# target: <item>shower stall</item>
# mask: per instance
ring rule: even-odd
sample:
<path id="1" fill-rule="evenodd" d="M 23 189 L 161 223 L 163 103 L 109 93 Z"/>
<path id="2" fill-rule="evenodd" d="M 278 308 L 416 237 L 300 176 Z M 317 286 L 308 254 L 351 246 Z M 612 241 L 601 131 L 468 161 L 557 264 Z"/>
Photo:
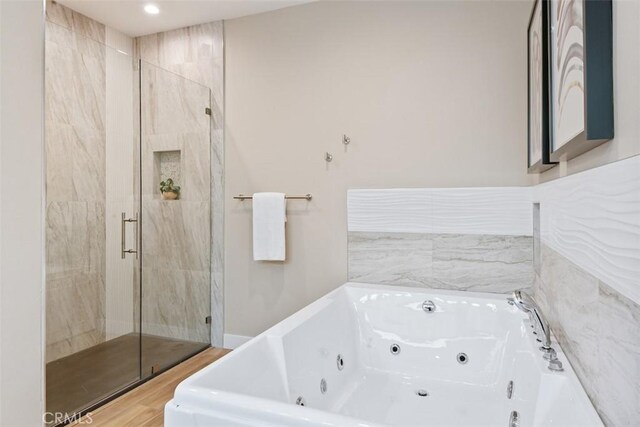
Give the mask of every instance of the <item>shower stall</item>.
<path id="1" fill-rule="evenodd" d="M 175 42 L 163 46 L 160 40 L 182 35 L 158 35 L 130 38 L 55 2 L 47 4 L 45 73 L 46 99 L 46 411 L 59 423 L 185 359 L 211 345 L 212 219 L 212 131 L 217 103 L 209 86 L 189 78 L 193 64 L 168 61 L 161 51 L 176 52 Z M 166 198 L 159 188 L 169 178 L 180 188 L 177 199 Z M 188 44 L 194 31 L 186 30 Z"/>

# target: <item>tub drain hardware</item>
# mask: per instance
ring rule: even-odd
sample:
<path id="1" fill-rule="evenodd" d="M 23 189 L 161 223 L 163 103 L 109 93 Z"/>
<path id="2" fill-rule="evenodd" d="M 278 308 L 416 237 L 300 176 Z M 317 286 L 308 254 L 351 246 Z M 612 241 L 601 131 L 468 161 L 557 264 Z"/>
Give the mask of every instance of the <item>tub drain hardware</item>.
<path id="1" fill-rule="evenodd" d="M 327 390 L 327 383 L 325 379 L 323 378 L 320 383 L 320 390 L 322 394 L 326 394 Z"/>
<path id="2" fill-rule="evenodd" d="M 306 402 L 303 396 L 299 396 L 296 400 L 295 404 L 299 406 L 306 406 Z"/>
<path id="3" fill-rule="evenodd" d="M 458 353 L 457 358 L 458 363 L 462 364 L 466 364 L 467 363 L 469 359 L 466 353 L 461 353 Z"/>
<path id="4" fill-rule="evenodd" d="M 429 395 L 427 391 L 423 389 L 416 390 L 416 395 L 420 397 L 427 397 Z"/>
<path id="5" fill-rule="evenodd" d="M 428 313 L 432 313 L 436 311 L 436 306 L 434 302 L 430 300 L 425 300 L 422 304 L 422 310 Z"/>
<path id="6" fill-rule="evenodd" d="M 396 355 L 397 355 L 400 353 L 401 349 L 400 345 L 396 343 L 395 343 L 390 346 L 390 350 L 391 354 Z"/>
<path id="7" fill-rule="evenodd" d="M 343 357 L 339 354 L 338 354 L 336 362 L 338 371 L 342 371 L 344 368 L 344 361 Z"/>

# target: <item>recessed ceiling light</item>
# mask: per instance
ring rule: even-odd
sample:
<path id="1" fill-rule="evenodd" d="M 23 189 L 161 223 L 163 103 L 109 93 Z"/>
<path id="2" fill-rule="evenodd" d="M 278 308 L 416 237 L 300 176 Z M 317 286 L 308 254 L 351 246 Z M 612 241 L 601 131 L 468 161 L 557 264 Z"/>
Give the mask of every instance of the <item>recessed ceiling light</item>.
<path id="1" fill-rule="evenodd" d="M 159 9 L 156 5 L 150 4 L 148 4 L 144 6 L 144 10 L 147 14 L 151 14 L 154 15 L 159 14 L 160 10 Z"/>

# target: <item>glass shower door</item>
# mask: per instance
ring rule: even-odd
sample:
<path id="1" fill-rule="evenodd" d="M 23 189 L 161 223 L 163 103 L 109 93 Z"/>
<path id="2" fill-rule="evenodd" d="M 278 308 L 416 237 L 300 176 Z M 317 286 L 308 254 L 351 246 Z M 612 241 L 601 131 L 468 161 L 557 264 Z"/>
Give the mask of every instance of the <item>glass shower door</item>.
<path id="1" fill-rule="evenodd" d="M 131 55 L 108 46 L 101 40 L 96 40 L 56 22 L 56 17 L 65 16 L 58 3 L 47 3 L 47 13 L 45 54 L 46 64 L 45 76 L 46 214 L 46 424 L 53 424 L 73 420 L 79 412 L 140 381 L 140 345 L 139 320 L 134 308 L 139 306 L 136 253 L 122 253 L 122 249 L 135 251 L 137 223 L 122 220 L 134 219 L 139 208 L 135 179 L 136 138 L 139 132 L 134 119 L 137 102 L 135 63 Z"/>
<path id="2" fill-rule="evenodd" d="M 142 367 L 142 375 L 147 376 L 171 366 L 210 345 L 211 258 L 211 144 L 210 90 L 206 87 L 144 61 L 140 61 L 140 122 L 141 214 L 141 289 L 140 320 Z"/>

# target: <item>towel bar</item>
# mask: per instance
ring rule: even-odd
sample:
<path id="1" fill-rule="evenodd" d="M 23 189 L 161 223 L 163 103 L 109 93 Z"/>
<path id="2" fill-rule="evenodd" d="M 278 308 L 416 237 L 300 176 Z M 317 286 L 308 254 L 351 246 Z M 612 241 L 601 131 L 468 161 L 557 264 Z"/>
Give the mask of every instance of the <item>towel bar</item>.
<path id="1" fill-rule="evenodd" d="M 313 199 L 311 194 L 305 194 L 307 195 L 299 196 L 285 196 L 285 199 L 290 199 L 305 200 L 309 201 Z M 244 200 L 251 199 L 254 197 L 246 195 L 240 194 L 232 198 L 239 200 Z"/>

